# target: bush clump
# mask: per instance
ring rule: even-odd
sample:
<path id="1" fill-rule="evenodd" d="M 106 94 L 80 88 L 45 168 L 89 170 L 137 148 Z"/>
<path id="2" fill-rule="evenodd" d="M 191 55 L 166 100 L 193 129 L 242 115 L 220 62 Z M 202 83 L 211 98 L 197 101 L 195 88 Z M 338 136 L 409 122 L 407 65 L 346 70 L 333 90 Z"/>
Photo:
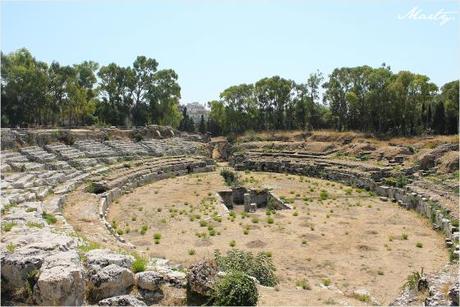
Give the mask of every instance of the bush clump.
<path id="1" fill-rule="evenodd" d="M 134 255 L 135 259 L 132 264 L 131 266 L 131 270 L 135 273 L 141 272 L 145 271 L 147 263 L 147 259 L 137 255 Z"/>
<path id="2" fill-rule="evenodd" d="M 239 271 L 231 271 L 218 281 L 215 285 L 212 297 L 213 301 L 213 305 L 220 306 L 254 306 L 257 304 L 258 296 L 257 288 L 254 280 L 244 273 Z"/>
<path id="3" fill-rule="evenodd" d="M 46 221 L 49 224 L 55 224 L 57 221 L 56 217 L 52 214 L 50 213 L 44 212 L 43 211 L 42 216 Z"/>
<path id="4" fill-rule="evenodd" d="M 231 186 L 235 186 L 239 185 L 238 175 L 234 172 L 230 170 L 226 169 L 222 169 L 224 170 L 221 170 L 220 175 L 224 178 L 226 185 Z"/>
<path id="5" fill-rule="evenodd" d="M 228 251 L 226 255 L 221 255 L 219 251 L 215 251 L 215 256 L 216 262 L 220 270 L 227 272 L 239 271 L 247 274 L 255 278 L 264 286 L 274 286 L 279 282 L 275 274 L 276 269 L 270 257 L 266 253 L 260 252 L 255 257 L 252 253 L 236 249 L 233 249 Z"/>
<path id="6" fill-rule="evenodd" d="M 384 183 L 387 185 L 397 187 L 402 188 L 408 184 L 409 184 L 409 180 L 406 176 L 402 175 L 397 176 L 399 177 L 388 177 L 384 179 Z"/>

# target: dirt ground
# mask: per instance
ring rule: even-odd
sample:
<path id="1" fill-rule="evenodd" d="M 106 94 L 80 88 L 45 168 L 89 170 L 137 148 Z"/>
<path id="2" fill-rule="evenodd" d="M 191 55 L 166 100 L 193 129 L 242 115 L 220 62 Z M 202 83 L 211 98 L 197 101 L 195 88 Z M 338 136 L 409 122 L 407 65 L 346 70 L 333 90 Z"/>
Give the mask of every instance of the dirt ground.
<path id="1" fill-rule="evenodd" d="M 364 289 L 381 304 L 387 304 L 396 297 L 407 276 L 423 267 L 425 272 L 431 272 L 439 269 L 447 262 L 448 256 L 443 244 L 443 236 L 431 229 L 427 220 L 412 211 L 405 210 L 390 202 L 385 202 L 367 192 L 354 189 L 340 184 L 312 178 L 281 174 L 252 172 L 239 172 L 241 179 L 246 187 L 270 187 L 274 193 L 290 202 L 294 209 L 278 211 L 270 216 L 263 208 L 245 217 L 237 208 L 235 219 L 229 216 L 217 217 L 222 208 L 216 198 L 216 192 L 227 188 L 218 172 L 196 174 L 163 180 L 138 188 L 132 193 L 124 195 L 110 207 L 108 221 L 117 227 L 127 241 L 135 245 L 138 251 L 152 256 L 163 257 L 186 266 L 204 257 L 212 257 L 216 248 L 224 252 L 232 247 L 251 251 L 255 253 L 262 251 L 271 253 L 281 283 L 275 288 L 259 287 L 261 305 L 277 305 L 366 304 L 352 295 L 355 290 Z M 100 226 L 89 226 L 97 221 L 92 215 L 79 207 L 92 199 L 79 198 L 77 193 L 70 201 L 73 205 L 66 207 L 66 217 L 73 226 L 76 222 L 81 234 L 104 244 L 100 235 L 94 235 L 94 231 L 100 231 Z M 298 287 L 301 283 L 309 285 L 309 291 Z M 105 230 L 106 242 L 111 240 Z M 82 215 L 88 215 L 86 223 Z"/>

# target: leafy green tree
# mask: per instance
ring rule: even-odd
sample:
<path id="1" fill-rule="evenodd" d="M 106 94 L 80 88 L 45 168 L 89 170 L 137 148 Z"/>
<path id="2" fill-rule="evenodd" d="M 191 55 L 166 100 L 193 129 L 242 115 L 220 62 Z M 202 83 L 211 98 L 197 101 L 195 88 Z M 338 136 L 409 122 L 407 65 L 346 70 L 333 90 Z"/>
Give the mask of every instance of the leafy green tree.
<path id="1" fill-rule="evenodd" d="M 166 70 L 161 70 L 155 73 L 153 83 L 150 88 L 147 98 L 152 114 L 152 122 L 162 125 L 170 125 L 173 127 L 178 127 L 182 116 L 180 110 L 179 101 L 181 96 L 180 93 L 180 87 L 177 82 L 178 76 L 172 69 L 168 69 Z"/>
<path id="2" fill-rule="evenodd" d="M 446 123 L 445 128 L 445 132 L 449 134 L 458 134 L 459 130 L 459 125 L 458 127 L 459 119 L 459 80 L 449 82 L 442 86 L 440 95 L 439 99 L 444 102 L 445 108 L 445 119 Z"/>
<path id="3" fill-rule="evenodd" d="M 204 117 L 205 116 L 201 115 L 199 127 L 199 132 L 202 133 L 206 133 L 206 123 L 204 119 Z"/>
<path id="4" fill-rule="evenodd" d="M 435 109 L 433 119 L 433 127 L 434 131 L 438 134 L 443 134 L 445 131 L 445 121 L 446 123 L 445 117 L 445 113 L 444 102 L 442 101 L 438 101 L 435 106 Z"/>

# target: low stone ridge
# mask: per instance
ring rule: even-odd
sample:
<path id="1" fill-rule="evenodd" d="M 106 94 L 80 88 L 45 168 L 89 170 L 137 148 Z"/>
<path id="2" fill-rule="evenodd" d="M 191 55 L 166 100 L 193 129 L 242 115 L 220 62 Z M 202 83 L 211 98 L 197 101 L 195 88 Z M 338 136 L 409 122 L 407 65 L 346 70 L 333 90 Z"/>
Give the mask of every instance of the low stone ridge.
<path id="1" fill-rule="evenodd" d="M 179 131 L 168 126 L 149 125 L 147 126 L 129 129 L 105 128 L 60 129 L 20 129 L 2 128 L 1 146 L 2 150 L 20 148 L 26 146 L 43 146 L 54 143 L 61 142 L 68 145 L 80 140 L 91 140 L 99 142 L 107 140 L 130 140 L 134 141 L 154 139 L 165 139 L 177 137 L 182 137 L 190 141 L 201 142 L 207 142 L 209 138 L 205 135 L 195 134 L 191 134 Z"/>

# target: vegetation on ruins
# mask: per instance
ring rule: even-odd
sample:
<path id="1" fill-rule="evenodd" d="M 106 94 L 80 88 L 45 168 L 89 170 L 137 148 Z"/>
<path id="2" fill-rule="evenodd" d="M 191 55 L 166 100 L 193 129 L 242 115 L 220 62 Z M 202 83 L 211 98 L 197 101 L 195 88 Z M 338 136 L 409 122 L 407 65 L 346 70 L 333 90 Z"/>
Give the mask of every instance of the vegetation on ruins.
<path id="1" fill-rule="evenodd" d="M 42 216 L 48 224 L 55 224 L 57 222 L 57 218 L 52 214 L 50 213 L 44 212 L 43 211 Z"/>
<path id="2" fill-rule="evenodd" d="M 420 272 L 416 271 L 412 272 L 407 278 L 405 284 L 404 283 L 403 287 L 406 287 L 410 289 L 417 289 L 420 281 L 424 276 L 423 269 L 423 267 Z"/>
<path id="3" fill-rule="evenodd" d="M 393 186 L 397 187 L 402 188 L 408 184 L 409 184 L 409 179 L 405 176 L 401 174 L 397 177 L 388 177 L 384 178 L 384 182 L 386 185 Z"/>
<path id="4" fill-rule="evenodd" d="M 244 251 L 236 249 L 233 249 L 229 251 L 228 250 L 226 255 L 222 255 L 217 249 L 215 252 L 215 259 L 218 266 L 223 272 L 238 271 L 244 272 L 247 274 L 257 279 L 261 285 L 268 286 L 274 286 L 279 282 L 274 272 L 276 269 L 270 257 L 265 253 L 261 252 L 254 256 L 251 252 Z"/>
<path id="5" fill-rule="evenodd" d="M 212 296 L 213 305 L 220 306 L 254 306 L 257 304 L 258 296 L 258 291 L 255 282 L 246 273 L 239 271 L 230 271 L 215 284 Z"/>
<path id="6" fill-rule="evenodd" d="M 220 173 L 220 175 L 224 178 L 226 185 L 231 186 L 237 186 L 239 183 L 238 174 L 228 169 L 222 169 Z"/>
<path id="7" fill-rule="evenodd" d="M 134 254 L 135 259 L 132 264 L 131 266 L 131 270 L 135 273 L 141 272 L 145 271 L 147 264 L 147 259 L 136 254 L 135 256 Z"/>
<path id="8" fill-rule="evenodd" d="M 2 225 L 2 231 L 5 232 L 9 232 L 15 225 L 16 227 L 16 223 L 14 222 L 3 222 Z"/>
<path id="9" fill-rule="evenodd" d="M 7 54 L 1 54 L 1 71 L 2 127 L 29 126 L 52 126 L 107 125 L 124 126 L 154 124 L 170 125 L 185 131 L 210 132 L 214 135 L 227 135 L 230 141 L 235 139 L 235 134 L 265 130 L 305 130 L 327 128 L 339 130 L 355 130 L 383 135 L 416 135 L 424 133 L 443 134 L 458 134 L 458 116 L 459 80 L 449 82 L 438 88 L 427 76 L 406 71 L 394 73 L 386 63 L 377 68 L 362 66 L 337 68 L 326 78 L 318 71 L 309 75 L 305 83 L 299 83 L 277 76 L 263 78 L 252 84 L 243 84 L 231 86 L 220 93 L 219 99 L 208 102 L 210 113 L 206 122 L 204 116 L 196 126 L 185 108 L 179 107 L 180 91 L 177 74 L 171 69 L 158 70 L 158 62 L 154 59 L 139 55 L 130 67 L 121 67 L 114 63 L 99 67 L 98 63 L 87 61 L 70 66 L 53 62 L 49 64 L 35 59 L 26 48 Z M 74 141 L 63 136 L 63 140 L 66 144 Z"/>

